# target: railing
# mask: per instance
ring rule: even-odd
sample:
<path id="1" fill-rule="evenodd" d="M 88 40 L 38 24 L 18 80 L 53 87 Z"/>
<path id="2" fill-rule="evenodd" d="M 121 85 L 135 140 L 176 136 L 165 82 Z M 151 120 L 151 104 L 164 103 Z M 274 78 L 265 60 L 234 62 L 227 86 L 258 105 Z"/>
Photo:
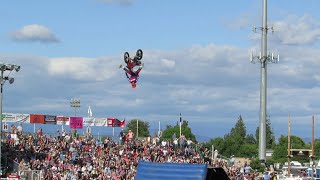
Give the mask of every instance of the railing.
<path id="1" fill-rule="evenodd" d="M 21 180 L 41 180 L 42 175 L 42 171 L 38 170 L 21 170 L 20 172 L 19 170 L 19 175 Z"/>

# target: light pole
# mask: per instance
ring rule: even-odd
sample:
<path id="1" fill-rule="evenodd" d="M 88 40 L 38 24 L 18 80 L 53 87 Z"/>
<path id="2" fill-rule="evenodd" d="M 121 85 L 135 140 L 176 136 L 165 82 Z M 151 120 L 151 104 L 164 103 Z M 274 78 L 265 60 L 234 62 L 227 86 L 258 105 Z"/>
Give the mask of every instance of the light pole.
<path id="1" fill-rule="evenodd" d="M 75 118 L 76 116 L 76 109 L 79 108 L 80 108 L 80 98 L 71 98 L 70 105 L 71 107 L 75 109 Z"/>
<path id="2" fill-rule="evenodd" d="M 3 87 L 4 83 L 8 80 L 8 81 L 11 85 L 14 81 L 14 78 L 9 77 L 10 74 L 14 69 L 17 73 L 20 69 L 20 66 L 12 64 L 10 64 L 0 63 L 0 69 L 1 73 L 0 80 L 1 87 L 0 92 L 0 113 L 1 117 L 0 122 L 0 139 L 1 137 L 0 144 L 0 175 L 2 175 L 2 160 L 1 162 L 2 156 L 2 147 L 1 149 L 2 143 L 2 105 Z M 4 75 L 5 70 L 10 72 L 9 75 Z"/>
<path id="3" fill-rule="evenodd" d="M 266 118 L 267 112 L 266 114 L 267 94 L 267 64 L 270 63 L 277 63 L 279 60 L 279 54 L 276 58 L 273 53 L 271 54 L 267 54 L 267 34 L 269 29 L 267 25 L 267 0 L 263 0 L 263 4 L 262 23 L 262 27 L 259 28 L 262 32 L 261 51 L 262 51 L 259 56 L 254 56 L 252 52 L 251 57 L 251 61 L 253 64 L 255 59 L 256 60 L 261 64 L 261 69 L 260 102 L 260 114 L 259 135 L 259 159 L 261 163 L 265 164 L 266 156 Z M 254 26 L 254 32 L 256 32 L 256 28 Z M 273 31 L 273 27 L 269 28 Z"/>
<path id="4" fill-rule="evenodd" d="M 80 108 L 80 98 L 71 98 L 70 105 L 73 109 L 74 107 L 75 113 L 74 111 L 75 115 L 74 115 L 76 118 L 76 109 L 79 108 Z M 74 134 L 75 130 L 75 128 L 73 132 Z"/>

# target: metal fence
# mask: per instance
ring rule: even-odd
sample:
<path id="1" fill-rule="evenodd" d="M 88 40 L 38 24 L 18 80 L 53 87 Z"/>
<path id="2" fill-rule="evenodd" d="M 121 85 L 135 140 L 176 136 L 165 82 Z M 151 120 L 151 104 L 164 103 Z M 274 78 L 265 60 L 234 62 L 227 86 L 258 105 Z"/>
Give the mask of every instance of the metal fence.
<path id="1" fill-rule="evenodd" d="M 38 170 L 21 170 L 20 172 L 19 170 L 19 175 L 21 180 L 41 180 L 42 175 L 42 171 Z"/>

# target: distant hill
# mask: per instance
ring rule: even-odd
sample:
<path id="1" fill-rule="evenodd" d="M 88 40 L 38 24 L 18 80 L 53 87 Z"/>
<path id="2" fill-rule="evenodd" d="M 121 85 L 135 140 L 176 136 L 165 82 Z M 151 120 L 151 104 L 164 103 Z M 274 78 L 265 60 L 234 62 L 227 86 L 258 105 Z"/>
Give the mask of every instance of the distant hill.
<path id="1" fill-rule="evenodd" d="M 195 135 L 198 142 L 203 143 L 208 141 L 212 138 L 205 136 L 199 135 Z"/>
<path id="2" fill-rule="evenodd" d="M 312 139 L 311 137 L 306 137 L 301 139 L 306 143 L 311 143 Z"/>

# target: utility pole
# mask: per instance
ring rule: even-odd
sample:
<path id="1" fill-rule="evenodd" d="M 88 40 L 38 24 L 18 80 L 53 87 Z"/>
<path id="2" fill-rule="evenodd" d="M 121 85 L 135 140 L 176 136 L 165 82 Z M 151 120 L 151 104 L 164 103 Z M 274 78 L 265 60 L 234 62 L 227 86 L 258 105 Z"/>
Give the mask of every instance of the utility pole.
<path id="1" fill-rule="evenodd" d="M 290 127 L 291 129 L 291 124 L 290 113 L 288 116 L 288 156 L 287 154 L 288 160 L 287 159 L 288 166 L 287 173 L 287 177 L 290 177 L 291 171 L 291 156 L 292 158 L 291 151 L 291 132 Z"/>
<path id="2" fill-rule="evenodd" d="M 269 29 L 267 25 L 267 0 L 263 0 L 263 6 L 262 11 L 263 9 L 262 18 L 262 27 L 260 27 L 261 32 L 262 36 L 261 45 L 261 52 L 259 56 L 255 56 L 252 52 L 251 57 L 251 62 L 255 64 L 254 60 L 257 60 L 261 65 L 261 69 L 260 102 L 260 113 L 259 134 L 259 159 L 263 165 L 264 163 L 265 165 L 266 155 L 266 120 L 267 108 L 266 110 L 267 104 L 267 64 L 270 63 L 278 63 L 279 59 L 279 55 L 275 58 L 272 52 L 272 54 L 267 54 L 267 34 Z M 256 32 L 257 28 L 255 27 L 253 28 L 254 32 Z M 273 31 L 273 27 L 269 28 Z"/>

